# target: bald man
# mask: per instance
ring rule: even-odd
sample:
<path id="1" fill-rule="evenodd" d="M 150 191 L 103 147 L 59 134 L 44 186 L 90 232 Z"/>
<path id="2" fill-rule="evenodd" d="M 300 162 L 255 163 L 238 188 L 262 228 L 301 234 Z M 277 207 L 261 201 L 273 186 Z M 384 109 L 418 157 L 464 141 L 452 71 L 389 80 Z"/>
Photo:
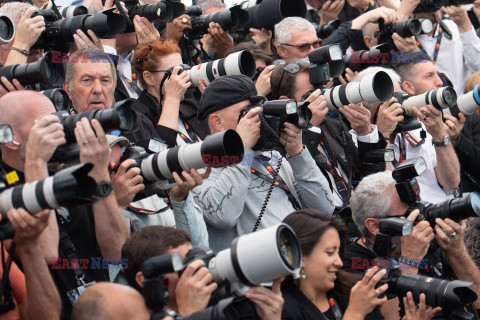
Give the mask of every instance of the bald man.
<path id="1" fill-rule="evenodd" d="M 24 90 L 8 93 L 0 99 L 0 123 L 11 125 L 13 133 L 13 142 L 0 145 L 2 160 L 1 164 L 6 174 L 16 171 L 19 183 L 44 179 L 49 176 L 48 163 L 56 148 L 66 142 L 63 127 L 54 114 L 55 109 L 51 101 L 40 93 Z M 121 248 L 128 235 L 128 228 L 117 205 L 114 194 L 110 193 L 92 205 L 72 207 L 65 212 L 62 226 L 70 241 L 74 245 L 76 257 L 89 261 L 83 270 L 85 283 L 107 280 L 106 270 L 102 270 L 104 263 L 100 259 L 120 260 L 121 256 Z M 56 216 L 52 210 L 46 229 L 40 234 L 42 250 L 48 264 L 52 264 L 52 274 L 62 297 L 65 313 L 69 314 L 73 305 L 66 292 L 79 289 L 74 271 L 63 250 L 59 251 L 59 229 Z M 108 170 L 109 149 L 107 140 L 99 122 L 94 119 L 90 124 L 86 118 L 76 124 L 75 133 L 80 152 L 80 162 L 91 162 L 94 166 L 89 174 L 97 183 L 110 181 Z M 92 268 L 93 258 L 100 262 L 100 267 Z M 62 242 L 60 246 L 67 245 Z"/>
<path id="2" fill-rule="evenodd" d="M 71 320 L 89 320 L 93 319 L 112 320 L 146 320 L 150 319 L 150 313 L 147 308 L 144 300 L 141 294 L 134 289 L 128 286 L 106 282 L 102 282 L 91 286 L 81 295 L 73 309 Z"/>

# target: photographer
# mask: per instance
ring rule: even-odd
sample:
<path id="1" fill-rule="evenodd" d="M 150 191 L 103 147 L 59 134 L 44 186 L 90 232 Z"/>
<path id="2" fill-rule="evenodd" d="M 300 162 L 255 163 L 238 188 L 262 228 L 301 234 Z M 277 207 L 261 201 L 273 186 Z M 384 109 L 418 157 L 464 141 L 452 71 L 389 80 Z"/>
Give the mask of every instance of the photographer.
<path id="1" fill-rule="evenodd" d="M 431 13 L 416 13 L 415 18 L 428 18 L 433 22 L 434 26 L 432 33 L 419 35 L 417 39 L 420 44 L 422 51 L 426 52 L 435 64 L 439 71 L 445 73 L 452 82 L 455 90 L 460 94 L 463 90 L 464 81 L 473 73 L 480 69 L 480 60 L 477 58 L 480 51 L 480 39 L 476 34 L 470 21 L 466 10 L 463 5 L 457 6 L 442 7 L 442 10 L 449 15 L 451 20 L 442 20 L 442 16 L 440 8 L 434 6 L 435 11 Z M 409 17 L 421 2 L 420 0 L 414 1 L 402 1 L 399 12 L 399 19 L 405 19 Z"/>
<path id="2" fill-rule="evenodd" d="M 302 58 L 307 58 L 308 54 L 315 49 L 320 47 L 321 41 L 318 37 L 313 24 L 305 19 L 298 17 L 289 17 L 284 19 L 275 25 L 275 44 L 278 55 L 286 61 L 296 61 Z"/>
<path id="3" fill-rule="evenodd" d="M 445 193 L 441 188 L 453 189 L 457 188 L 460 182 L 460 171 L 457 157 L 450 143 L 444 143 L 445 139 L 458 134 L 463 124 L 456 120 L 456 125 L 451 128 L 442 122 L 441 112 L 432 106 L 426 106 L 419 109 L 415 108 L 411 109 L 416 114 L 418 121 L 422 122 L 422 128 L 398 133 L 394 132 L 399 122 L 404 120 L 402 107 L 392 99 L 390 101 L 383 103 L 378 106 L 370 106 L 373 117 L 372 121 L 377 124 L 379 130 L 389 141 L 389 148 L 394 149 L 396 162 L 400 163 L 405 160 L 422 156 L 427 164 L 427 171 L 418 178 L 422 199 L 436 204 L 446 199 Z M 442 83 L 433 64 L 429 61 L 409 64 L 397 67 L 398 75 L 393 70 L 379 67 L 370 67 L 359 73 L 354 80 L 358 82 L 364 77 L 379 70 L 387 72 L 394 81 L 394 92 L 400 92 L 402 87 L 410 96 L 418 95 L 437 88 L 442 87 Z M 421 131 L 426 129 L 427 133 L 423 139 Z M 398 85 L 401 80 L 401 87 Z"/>
<path id="4" fill-rule="evenodd" d="M 282 314 L 282 319 L 286 320 L 309 319 L 384 319 L 377 308 L 388 300 L 385 296 L 379 299 L 379 295 L 387 290 L 388 285 L 384 284 L 376 288 L 376 284 L 386 274 L 383 270 L 375 274 L 378 268 L 371 268 L 357 284 L 352 288 L 349 301 L 339 291 L 337 287 L 337 273 L 342 266 L 342 256 L 345 249 L 347 234 L 347 229 L 344 223 L 338 218 L 313 210 L 306 209 L 294 212 L 287 216 L 284 220 L 295 232 L 298 238 L 302 252 L 303 259 L 300 279 L 287 278 L 282 291 L 285 300 L 285 304 Z"/>
<path id="5" fill-rule="evenodd" d="M 187 90 L 191 85 L 189 73 L 183 71 L 180 50 L 177 46 L 169 42 L 162 43 L 156 42 L 148 46 L 143 46 L 136 50 L 134 57 L 134 66 L 139 76 L 140 82 L 145 89 L 131 107 L 137 114 L 137 131 L 132 133 L 126 133 L 126 137 L 133 142 L 137 142 L 152 138 L 157 138 L 166 142 L 169 147 L 200 141 L 205 138 L 208 133 L 207 123 L 198 120 L 195 116 L 198 106 L 191 90 Z M 199 87 L 202 91 L 208 85 L 208 81 L 204 78 Z"/>
<path id="6" fill-rule="evenodd" d="M 91 286 L 83 293 L 74 307 L 72 313 L 72 320 L 89 320 L 93 319 L 114 320 L 149 320 L 151 315 L 145 304 L 143 297 L 138 292 L 127 286 L 113 283 L 101 282 Z"/>
<path id="7" fill-rule="evenodd" d="M 142 290 L 144 278 L 141 268 L 144 262 L 148 259 L 159 255 L 175 253 L 179 253 L 183 260 L 188 252 L 192 248 L 190 235 L 186 231 L 162 226 L 148 226 L 132 234 L 127 240 L 123 246 L 122 251 L 122 258 L 128 260 L 128 266 L 124 271 L 125 276 L 129 285 L 141 292 Z M 182 315 L 187 315 L 205 308 L 210 298 L 211 293 L 217 288 L 217 284 L 211 283 L 212 277 L 201 261 L 197 261 L 189 265 L 183 276 L 179 279 L 177 272 L 166 274 L 168 281 L 168 288 L 169 298 L 166 307 Z"/>
<path id="8" fill-rule="evenodd" d="M 66 74 L 63 88 L 68 95 L 72 103 L 72 109 L 68 111 L 72 114 L 81 113 L 93 110 L 99 110 L 110 109 L 113 104 L 114 98 L 114 91 L 117 80 L 117 76 L 114 65 L 109 56 L 101 51 L 95 49 L 85 48 L 76 52 L 81 58 L 77 62 L 71 61 L 67 62 L 66 67 Z"/>
<path id="9" fill-rule="evenodd" d="M 141 268 L 143 264 L 147 259 L 160 255 L 175 253 L 179 253 L 182 259 L 185 259 L 187 252 L 192 248 L 189 234 L 182 230 L 159 226 L 151 226 L 142 229 L 131 235 L 122 248 L 122 257 L 127 259 L 129 263 L 125 273 L 129 285 L 140 291 L 143 285 L 144 278 Z M 165 308 L 170 309 L 182 315 L 188 315 L 194 312 L 202 310 L 207 307 L 211 295 L 217 288 L 217 284 L 212 282 L 212 276 L 201 260 L 195 260 L 186 267 L 181 277 L 175 272 L 166 274 L 168 281 L 168 288 L 169 298 Z M 260 287 L 252 287 L 246 295 L 255 303 L 257 311 L 261 319 L 268 320 L 279 320 L 283 302 L 280 291 L 280 280 L 275 280 L 274 289 L 270 290 Z"/>
<path id="10" fill-rule="evenodd" d="M 283 219 L 286 214 L 295 210 L 295 207 L 302 206 L 317 208 L 329 213 L 333 212 L 332 196 L 325 178 L 315 164 L 308 151 L 304 150 L 301 132 L 294 124 L 286 123 L 279 142 L 285 147 L 287 155 L 278 169 L 280 154 L 274 151 L 256 152 L 252 150 L 260 137 L 261 122 L 258 114 L 260 110 L 256 108 L 249 111 L 239 120 L 241 111 L 252 105 L 250 99 L 258 94 L 252 80 L 245 76 L 224 76 L 213 81 L 207 88 L 201 98 L 198 115 L 200 120 L 207 119 L 212 134 L 228 129 L 235 129 L 242 139 L 246 151 L 241 164 L 222 168 L 214 168 L 209 178 L 200 186 L 192 190 L 195 200 L 203 212 L 209 233 L 210 247 L 216 252 L 227 247 L 236 236 L 251 232 L 258 227 L 263 228 L 274 225 Z M 260 204 L 266 200 L 270 202 L 259 215 Z M 272 171 L 277 167 L 278 176 L 272 179 Z"/>
<path id="11" fill-rule="evenodd" d="M 6 214 L 15 230 L 15 235 L 10 245 L 9 254 L 4 248 L 2 242 L 2 262 L 0 269 L 2 276 L 2 313 L 0 319 L 20 319 L 24 320 L 33 319 L 43 320 L 60 319 L 61 301 L 53 281 L 50 275 L 39 243 L 40 237 L 48 222 L 50 212 L 47 210 L 31 215 L 23 209 L 13 209 Z M 13 251 L 17 256 L 22 264 L 23 274 L 13 260 Z M 13 298 L 11 306 L 8 302 L 8 297 Z M 5 266 L 10 271 L 5 275 Z M 5 281 L 4 277 L 8 277 L 8 282 Z M 5 286 L 6 282 L 10 287 Z"/>
<path id="12" fill-rule="evenodd" d="M 188 197 L 189 191 L 198 185 L 202 184 L 203 180 L 208 177 L 209 171 L 203 174 L 199 174 L 194 168 L 189 172 L 184 171 L 181 176 L 173 172 L 173 177 L 177 185 L 169 190 L 170 199 L 169 204 L 163 199 L 156 195 L 134 202 L 132 202 L 136 194 L 145 188 L 141 174 L 141 170 L 136 167 L 132 167 L 136 162 L 132 159 L 127 159 L 119 163 L 123 154 L 122 148 L 128 145 L 128 140 L 123 137 L 119 137 L 107 135 L 111 151 L 109 160 L 114 191 L 118 205 L 127 221 L 132 232 L 150 225 L 158 225 L 174 227 L 188 231 L 191 234 L 193 246 L 208 246 L 208 236 L 205 223 L 202 217 L 202 213 L 191 197 Z"/>
<path id="13" fill-rule="evenodd" d="M 94 281 L 107 280 L 106 272 L 100 268 L 90 269 L 91 258 L 116 260 L 120 258 L 120 249 L 128 234 L 128 230 L 116 203 L 114 195 L 105 192 L 96 204 L 73 207 L 68 210 L 57 210 L 58 214 L 51 212 L 47 227 L 41 236 L 42 250 L 48 263 L 52 265 L 52 272 L 64 303 L 64 313 L 68 318 L 72 305 L 67 293 L 79 287 L 74 269 L 62 268 L 64 263 L 70 264 L 69 259 L 64 252 L 65 246 L 74 244 L 76 257 L 88 260 L 88 267 L 82 270 L 85 284 Z M 20 183 L 23 179 L 23 171 L 27 182 L 46 178 L 49 174 L 47 164 L 56 148 L 65 143 L 65 136 L 56 116 L 50 114 L 56 111 L 50 100 L 41 94 L 33 91 L 20 91 L 7 94 L 0 99 L 0 121 L 12 127 L 14 142 L 1 145 L 4 174 L 14 171 L 18 174 Z M 91 124 L 85 118 L 76 125 L 75 133 L 80 151 L 80 162 L 90 162 L 95 166 L 90 173 L 97 183 L 104 185 L 111 184 L 107 169 L 109 151 L 106 139 L 99 122 L 93 119 Z M 58 250 L 59 237 L 62 239 Z"/>
<path id="14" fill-rule="evenodd" d="M 374 34 L 378 29 L 377 21 L 382 18 L 387 24 L 395 22 L 398 19 L 395 10 L 384 7 L 380 7 L 362 14 L 353 20 L 342 23 L 336 31 L 324 41 L 323 45 L 327 45 L 337 43 L 341 45 L 343 53 L 350 47 L 354 50 L 367 50 L 369 47 L 369 42 L 365 38 L 365 36 L 370 36 L 370 38 L 374 38 Z"/>
<path id="15" fill-rule="evenodd" d="M 398 262 L 402 273 L 420 274 L 439 278 L 439 274 L 450 275 L 450 267 L 458 279 L 475 283 L 471 289 L 478 293 L 479 289 L 478 285 L 480 274 L 464 247 L 463 238 L 464 227 L 449 219 L 442 220 L 437 218 L 435 222 L 435 235 L 428 221 L 424 220 L 414 226 L 412 235 L 400 237 Z M 376 236 L 379 232 L 379 224 L 381 220 L 388 217 L 403 216 L 408 208 L 407 204 L 401 202 L 395 187 L 395 183 L 389 170 L 384 172 L 373 174 L 363 179 L 357 187 L 351 199 L 352 218 L 363 237 L 357 241 L 347 246 L 344 261 L 344 270 L 350 272 L 362 272 L 365 267 L 381 263 L 378 256 L 373 250 Z M 419 212 L 415 209 L 406 219 L 413 221 L 417 218 Z M 438 247 L 430 249 L 430 243 L 435 237 Z M 388 309 L 381 312 L 386 316 Z M 441 265 L 443 269 L 435 271 Z M 478 309 L 478 299 L 475 305 Z M 390 304 L 388 308 L 394 308 Z"/>
<path id="16" fill-rule="evenodd" d="M 457 138 L 454 141 L 451 136 L 453 145 L 460 161 L 461 187 L 461 192 L 470 192 L 480 190 L 480 177 L 479 172 L 480 158 L 480 150 L 479 133 L 480 119 L 479 112 L 478 110 L 466 118 L 463 128 Z M 474 90 L 475 86 L 480 83 L 480 72 L 476 72 L 465 81 L 464 94 L 473 90 Z M 445 115 L 445 122 L 451 126 L 458 120 L 449 116 Z M 460 112 L 459 116 L 462 123 L 464 116 Z"/>
<path id="17" fill-rule="evenodd" d="M 271 84 L 274 99 L 295 99 L 298 103 L 305 95 L 309 96 L 304 100 L 310 103 L 308 107 L 313 115 L 311 122 L 312 127 L 307 131 L 303 131 L 303 138 L 309 151 L 325 177 L 328 177 L 333 196 L 334 203 L 337 209 L 347 205 L 354 188 L 361 179 L 362 175 L 359 156 L 371 150 L 384 148 L 386 144 L 384 138 L 380 139 L 376 126 L 370 124 L 370 112 L 361 106 L 354 105 L 346 106 L 340 110 L 349 121 L 353 129 L 362 134 L 358 138 L 358 150 L 351 138 L 347 126 L 338 120 L 325 117 L 328 111 L 326 102 L 319 90 L 315 90 L 309 81 L 308 64 L 304 64 L 299 61 L 294 63 L 277 65 L 272 73 Z M 347 137 L 345 142 L 341 137 L 343 133 Z"/>
<path id="18" fill-rule="evenodd" d="M 37 8 L 27 3 L 14 2 L 5 4 L 0 8 L 0 13 L 7 15 L 14 22 L 15 28 L 15 38 L 10 42 L 0 46 L 0 65 L 5 66 L 16 64 L 24 64 L 28 62 L 36 62 L 42 55 L 44 50 L 38 49 L 32 49 L 32 47 L 36 42 L 40 36 L 45 30 L 45 25 L 44 18 L 41 16 L 32 17 L 38 10 Z"/>

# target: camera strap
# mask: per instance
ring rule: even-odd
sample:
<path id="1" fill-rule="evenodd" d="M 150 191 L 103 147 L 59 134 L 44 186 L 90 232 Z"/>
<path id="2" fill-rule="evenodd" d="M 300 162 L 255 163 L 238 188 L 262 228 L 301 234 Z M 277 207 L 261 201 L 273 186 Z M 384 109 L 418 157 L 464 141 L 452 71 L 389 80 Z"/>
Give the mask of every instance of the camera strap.
<path id="1" fill-rule="evenodd" d="M 289 200 L 292 204 L 296 211 L 302 208 L 290 190 L 282 177 L 278 174 L 274 176 L 270 176 L 251 168 L 251 172 L 258 177 L 266 181 L 272 185 L 276 187 L 278 187 L 285 191 L 287 195 Z M 268 164 L 267 166 L 263 161 L 264 160 L 259 160 L 259 161 L 265 168 L 268 172 L 273 173 L 274 169 Z"/>
<path id="2" fill-rule="evenodd" d="M 67 258 L 71 269 L 74 273 L 78 287 L 87 285 L 84 283 L 85 275 L 83 271 L 81 270 L 79 262 L 80 260 L 78 256 L 74 245 L 65 228 L 65 227 L 69 222 L 67 209 L 62 207 L 55 210 L 59 227 L 59 231 L 60 239 L 59 238 L 60 247 Z"/>
<path id="3" fill-rule="evenodd" d="M 124 75 L 120 72 L 118 72 L 118 74 L 120 77 L 122 79 L 130 86 L 133 91 L 134 91 L 139 95 L 143 92 L 134 81 L 136 77 L 135 78 L 135 74 L 136 73 L 132 73 L 132 80 L 129 79 Z M 131 71 L 133 72 L 133 70 Z"/>
<path id="4" fill-rule="evenodd" d="M 190 144 L 197 143 L 201 141 L 199 137 L 193 129 L 184 121 L 183 122 L 184 126 L 187 133 L 189 137 L 188 137 L 179 131 L 178 130 L 178 134 L 182 140 L 188 144 Z"/>
<path id="5" fill-rule="evenodd" d="M 336 301 L 332 294 L 327 294 L 328 301 L 330 308 L 329 310 L 331 311 L 335 320 L 342 320 L 343 316 L 343 313 L 340 308 L 338 303 Z M 329 318 L 322 312 L 320 312 L 321 316 L 322 316 L 323 320 L 329 320 Z"/>
<path id="6" fill-rule="evenodd" d="M 438 26 L 438 30 L 437 39 L 432 60 L 433 64 L 436 64 L 436 59 L 437 61 L 438 54 L 442 39 L 443 31 L 442 25 L 441 27 L 439 23 L 436 25 Z M 418 47 L 419 47 L 421 51 L 428 55 L 428 54 L 424 48 L 421 44 L 418 39 L 416 39 L 416 43 Z"/>
<path id="7" fill-rule="evenodd" d="M 317 150 L 319 153 L 315 158 L 316 162 L 326 171 L 330 173 L 333 177 L 336 188 L 332 189 L 336 190 L 344 205 L 347 205 L 349 201 L 352 188 L 351 175 L 347 182 L 341 173 L 338 167 L 338 163 L 335 158 L 330 159 L 329 153 L 326 148 L 330 148 L 330 150 L 334 155 L 334 152 L 323 134 L 320 144 L 326 152 L 322 152 L 319 147 Z M 348 151 L 344 148 L 346 156 Z M 348 163 L 353 165 L 351 161 Z M 350 171 L 354 168 L 352 167 Z"/>

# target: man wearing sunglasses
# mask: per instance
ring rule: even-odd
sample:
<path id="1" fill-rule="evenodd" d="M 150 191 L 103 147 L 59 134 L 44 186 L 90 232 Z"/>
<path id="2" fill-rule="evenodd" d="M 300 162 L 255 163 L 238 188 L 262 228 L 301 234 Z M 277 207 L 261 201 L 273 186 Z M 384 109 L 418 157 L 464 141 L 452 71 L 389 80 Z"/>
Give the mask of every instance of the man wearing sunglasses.
<path id="1" fill-rule="evenodd" d="M 295 61 L 303 58 L 307 58 L 309 53 L 315 49 L 320 47 L 321 41 L 317 36 L 314 26 L 308 20 L 298 17 L 290 17 L 284 19 L 275 26 L 275 43 L 277 51 L 281 58 L 288 61 Z"/>

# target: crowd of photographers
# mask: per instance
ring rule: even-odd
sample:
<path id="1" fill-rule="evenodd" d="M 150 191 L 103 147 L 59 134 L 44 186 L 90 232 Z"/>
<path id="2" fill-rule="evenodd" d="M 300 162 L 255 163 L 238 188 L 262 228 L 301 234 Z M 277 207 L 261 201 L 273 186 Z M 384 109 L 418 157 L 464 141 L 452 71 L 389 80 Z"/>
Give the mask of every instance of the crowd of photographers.
<path id="1" fill-rule="evenodd" d="M 266 320 L 295 319 L 480 319 L 480 251 L 479 247 L 480 185 L 480 0 L 254 0 L 228 8 L 221 0 L 197 0 L 189 7 L 176 0 L 84 0 L 65 7 L 52 0 L 2 1 L 0 8 L 0 238 L 1 244 L 0 319 L 262 319 Z"/>

